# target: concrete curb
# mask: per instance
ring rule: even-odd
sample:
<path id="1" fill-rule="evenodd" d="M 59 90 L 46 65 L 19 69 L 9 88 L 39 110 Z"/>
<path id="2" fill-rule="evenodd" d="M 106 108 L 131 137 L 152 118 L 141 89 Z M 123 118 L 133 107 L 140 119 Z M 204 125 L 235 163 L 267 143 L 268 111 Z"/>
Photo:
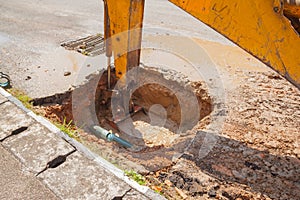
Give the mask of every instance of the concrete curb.
<path id="1" fill-rule="evenodd" d="M 14 104 L 22 110 L 28 115 L 34 119 L 39 123 L 44 126 L 52 132 L 54 133 L 76 148 L 76 149 L 88 158 L 94 161 L 101 166 L 117 177 L 142 194 L 151 199 L 167 199 L 152 190 L 148 187 L 139 185 L 139 184 L 128 177 L 127 177 L 123 171 L 116 167 L 112 164 L 96 154 L 92 152 L 86 147 L 82 144 L 74 139 L 70 137 L 59 129 L 49 121 L 43 117 L 37 115 L 32 111 L 26 108 L 18 99 L 14 97 L 9 93 L 7 91 L 0 87 L 0 94 L 7 98 L 10 102 Z"/>
<path id="2" fill-rule="evenodd" d="M 7 98 L 11 96 L 12 96 L 12 95 L 2 88 L 0 86 L 0 94 L 1 94 L 5 97 Z"/>

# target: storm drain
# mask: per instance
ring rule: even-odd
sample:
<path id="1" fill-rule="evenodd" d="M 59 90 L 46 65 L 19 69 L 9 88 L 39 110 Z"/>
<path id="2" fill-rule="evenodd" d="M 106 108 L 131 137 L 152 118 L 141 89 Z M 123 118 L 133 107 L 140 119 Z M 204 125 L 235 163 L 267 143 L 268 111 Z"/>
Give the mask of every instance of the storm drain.
<path id="1" fill-rule="evenodd" d="M 73 50 L 78 52 L 84 55 L 89 56 L 96 56 L 105 53 L 104 36 L 101 34 L 97 34 L 95 35 L 94 35 L 82 38 L 81 39 L 73 40 L 66 42 L 62 43 L 61 46 L 68 50 Z"/>

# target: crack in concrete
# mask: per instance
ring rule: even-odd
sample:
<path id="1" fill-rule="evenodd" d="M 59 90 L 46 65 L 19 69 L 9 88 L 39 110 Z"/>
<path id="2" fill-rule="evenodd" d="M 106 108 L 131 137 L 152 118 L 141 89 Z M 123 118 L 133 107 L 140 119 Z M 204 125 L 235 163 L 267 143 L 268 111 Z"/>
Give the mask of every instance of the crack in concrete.
<path id="1" fill-rule="evenodd" d="M 51 168 L 55 168 L 59 166 L 65 162 L 68 156 L 69 156 L 77 151 L 76 147 L 74 150 L 64 155 L 60 155 L 55 158 L 47 163 L 45 168 L 36 174 L 36 176 L 37 176 L 44 172 L 48 169 Z"/>
<path id="2" fill-rule="evenodd" d="M 0 105 L 1 105 L 9 101 L 10 100 L 6 100 L 6 101 L 0 103 Z"/>
<path id="3" fill-rule="evenodd" d="M 113 200 L 122 200 L 132 189 L 131 187 L 129 190 L 125 191 L 125 193 L 121 196 L 117 196 L 112 199 Z"/>
<path id="4" fill-rule="evenodd" d="M 17 135 L 27 130 L 29 128 L 27 126 L 23 126 L 11 132 L 11 134 L 7 136 L 0 140 L 0 142 L 2 142 L 10 137 L 15 136 L 13 135 Z"/>

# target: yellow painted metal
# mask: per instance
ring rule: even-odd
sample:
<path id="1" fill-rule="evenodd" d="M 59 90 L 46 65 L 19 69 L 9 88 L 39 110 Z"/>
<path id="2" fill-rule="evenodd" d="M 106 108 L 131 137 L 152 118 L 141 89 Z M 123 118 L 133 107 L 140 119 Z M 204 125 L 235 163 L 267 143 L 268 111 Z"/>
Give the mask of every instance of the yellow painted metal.
<path id="1" fill-rule="evenodd" d="M 107 56 L 110 56 L 112 51 L 114 58 L 114 63 L 116 71 L 116 75 L 119 79 L 131 68 L 139 65 L 140 59 L 140 54 L 142 31 L 142 27 L 144 8 L 144 0 L 104 0 L 105 12 L 105 32 L 106 46 L 108 49 Z"/>
<path id="2" fill-rule="evenodd" d="M 299 54 L 300 50 L 300 39 L 298 34 L 291 25 L 289 20 L 283 16 L 283 4 L 281 0 L 168 0 L 170 1 L 225 36 L 244 49 L 274 69 L 300 88 L 300 58 Z"/>

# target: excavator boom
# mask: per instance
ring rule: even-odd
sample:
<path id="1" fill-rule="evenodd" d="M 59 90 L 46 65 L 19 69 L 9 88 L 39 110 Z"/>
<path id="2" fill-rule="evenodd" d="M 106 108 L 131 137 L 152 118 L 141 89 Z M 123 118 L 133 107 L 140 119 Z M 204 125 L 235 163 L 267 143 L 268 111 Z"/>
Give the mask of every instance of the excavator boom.
<path id="1" fill-rule="evenodd" d="M 300 89 L 300 58 L 299 54 L 300 50 L 300 41 L 298 29 L 300 12 L 299 0 L 250 0 L 246 1 L 236 0 L 168 0 L 193 16 L 206 24 L 229 39 L 248 52 L 275 70 Z M 105 30 L 109 29 L 107 37 L 112 37 L 110 49 L 114 54 L 116 73 L 119 78 L 129 69 L 139 65 L 140 52 L 142 31 L 141 32 L 143 18 L 144 4 L 144 0 L 105 0 L 106 16 L 107 21 L 105 25 Z M 119 34 L 124 32 L 128 34 Z"/>

